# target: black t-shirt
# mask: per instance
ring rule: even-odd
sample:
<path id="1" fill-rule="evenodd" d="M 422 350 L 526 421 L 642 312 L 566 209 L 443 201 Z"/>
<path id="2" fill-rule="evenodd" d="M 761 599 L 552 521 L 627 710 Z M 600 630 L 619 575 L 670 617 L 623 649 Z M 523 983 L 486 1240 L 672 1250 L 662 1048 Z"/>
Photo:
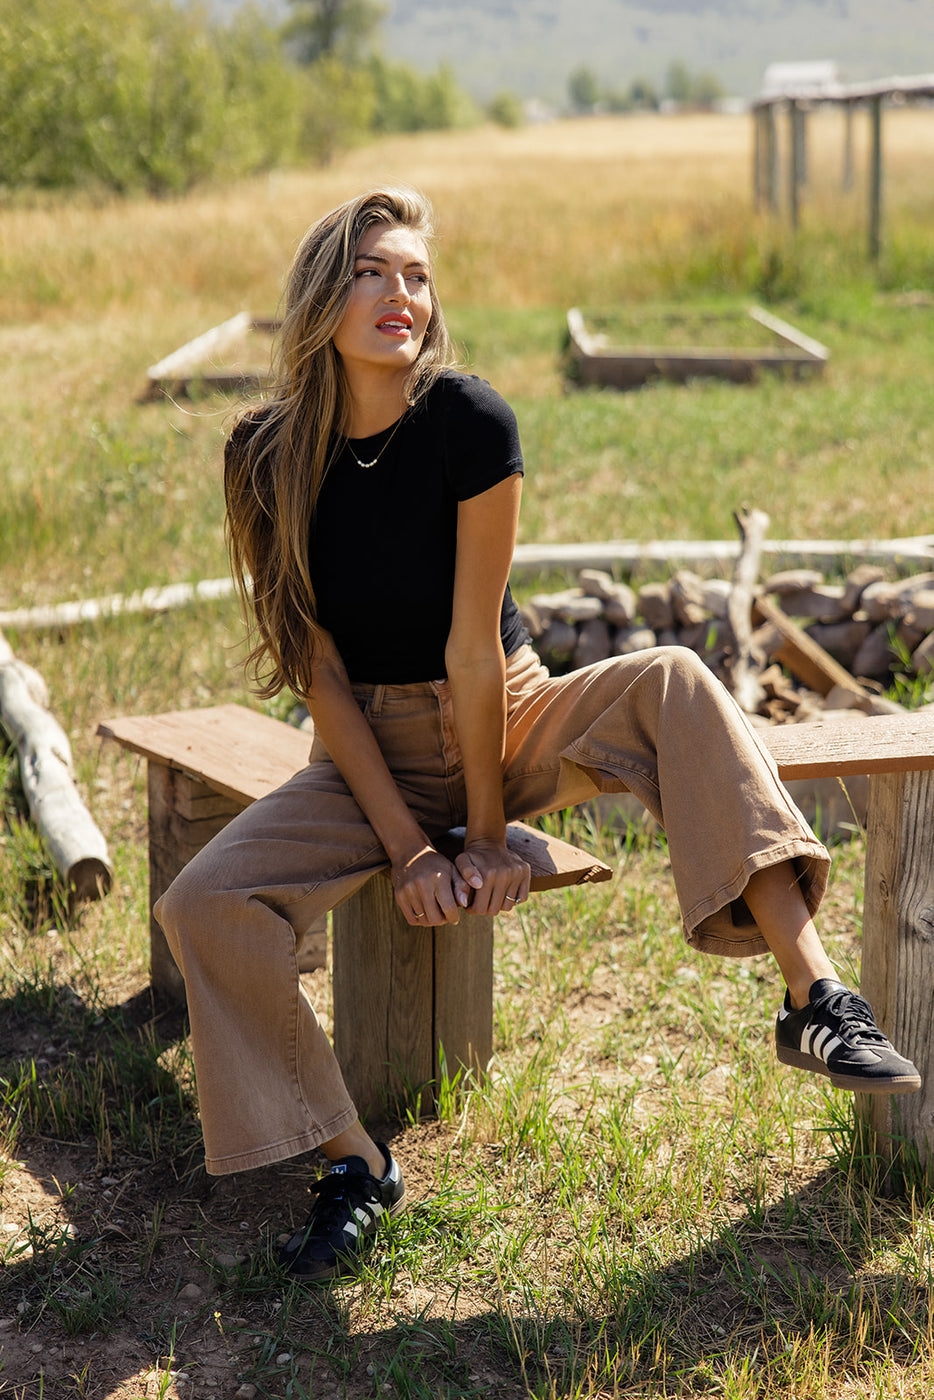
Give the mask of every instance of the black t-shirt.
<path id="1" fill-rule="evenodd" d="M 513 410 L 487 383 L 478 378 L 446 370 L 397 426 L 366 440 L 336 441 L 309 532 L 309 565 L 319 623 L 332 634 L 352 681 L 395 684 L 440 679 L 445 675 L 444 651 L 452 620 L 458 502 L 476 496 L 524 468 Z M 501 613 L 501 637 L 506 656 L 530 639 L 507 585 Z M 266 414 L 260 409 L 235 427 L 227 451 L 239 451 Z M 368 469 L 360 468 L 359 461 L 376 463 Z"/>
<path id="2" fill-rule="evenodd" d="M 513 410 L 488 384 L 476 377 L 445 371 L 415 408 L 410 409 L 390 438 L 390 431 L 340 447 L 324 479 L 310 533 L 309 562 L 320 624 L 331 633 L 352 681 L 390 684 L 439 679 L 445 675 L 444 650 L 452 620 L 458 502 L 476 496 L 524 468 Z M 506 656 L 529 639 L 508 586 L 502 607 L 501 634 Z M 363 470 L 351 455 L 367 463 L 380 453 L 374 466 Z"/>

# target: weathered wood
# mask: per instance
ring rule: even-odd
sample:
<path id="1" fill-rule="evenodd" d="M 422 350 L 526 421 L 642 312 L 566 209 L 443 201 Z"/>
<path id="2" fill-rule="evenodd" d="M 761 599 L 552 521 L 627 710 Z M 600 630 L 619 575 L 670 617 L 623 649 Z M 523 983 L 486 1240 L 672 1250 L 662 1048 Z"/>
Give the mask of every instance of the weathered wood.
<path id="1" fill-rule="evenodd" d="M 871 780 L 867 836 L 861 989 L 872 1005 L 878 1022 L 898 1047 L 919 1068 L 923 1086 L 917 1094 L 897 1096 L 859 1096 L 859 1109 L 881 1151 L 898 1167 L 911 1167 L 915 1153 L 930 1175 L 934 1160 L 934 887 L 934 862 L 930 859 L 934 838 L 934 774 L 929 771 L 877 775 Z"/>
<path id="2" fill-rule="evenodd" d="M 602 882 L 610 879 L 613 872 L 609 866 L 579 848 L 521 822 L 512 822 L 507 829 L 507 847 L 530 866 L 531 875 L 530 888 L 535 891 L 567 887 L 571 885 Z M 438 849 L 452 859 L 463 850 L 465 828 L 452 829 L 438 840 Z"/>
<path id="3" fill-rule="evenodd" d="M 732 585 L 727 604 L 727 615 L 735 642 L 735 650 L 728 669 L 731 690 L 737 702 L 746 713 L 756 713 L 765 695 L 760 676 L 761 668 L 753 658 L 751 617 L 753 594 L 758 576 L 763 543 L 768 529 L 769 517 L 764 511 L 754 509 L 736 512 L 734 516 L 741 535 L 741 550 L 733 571 Z"/>
<path id="4" fill-rule="evenodd" d="M 208 359 L 224 353 L 241 340 L 252 327 L 252 318 L 247 312 L 241 312 L 195 337 L 150 367 L 147 372 L 149 379 L 154 385 L 161 381 L 171 381 L 189 376 Z"/>
<path id="5" fill-rule="evenodd" d="M 456 927 L 414 929 L 399 912 L 389 879 L 379 875 L 333 912 L 332 960 L 335 1052 L 351 1097 L 362 1114 L 377 1118 L 402 1098 L 410 1100 L 421 1091 L 433 1100 L 440 1082 L 442 1050 L 446 1073 L 452 1078 L 462 1066 L 479 1073 L 487 1069 L 492 1053 L 493 918 L 465 915 Z M 422 1097 L 422 1110 L 430 1106 Z"/>
<path id="6" fill-rule="evenodd" d="M 223 816 L 214 815 L 201 822 L 184 816 L 184 809 L 192 807 L 191 778 L 163 764 L 149 763 L 147 775 L 148 803 L 150 926 L 150 974 L 153 985 L 159 990 L 180 1001 L 186 1000 L 184 982 L 169 949 L 163 932 L 152 912 L 155 903 L 188 862 L 225 823 Z"/>
<path id="7" fill-rule="evenodd" d="M 151 761 L 148 765 L 148 804 L 150 920 L 150 966 L 153 985 L 177 1000 L 185 1000 L 184 983 L 171 955 L 162 930 L 152 911 L 156 902 L 188 862 L 248 804 L 220 794 L 206 784 L 167 764 Z M 325 915 L 299 936 L 298 961 L 300 970 L 306 973 L 327 964 L 327 920 Z"/>
<path id="8" fill-rule="evenodd" d="M 871 135 L 870 144 L 870 169 L 868 185 L 869 202 L 868 219 L 868 252 L 871 260 L 878 261 L 881 249 L 882 210 L 883 161 L 882 148 L 882 95 L 875 95 L 869 102 Z"/>
<path id="9" fill-rule="evenodd" d="M 131 751 L 182 770 L 208 784 L 213 790 L 246 804 L 283 784 L 307 763 L 313 735 L 241 705 L 227 705 L 147 716 L 128 716 L 100 723 L 97 733 L 103 737 L 113 739 Z"/>
<path id="10" fill-rule="evenodd" d="M 376 1116 L 403 1093 L 437 1089 L 442 1046 L 449 1075 L 462 1064 L 481 1070 L 489 1061 L 492 1043 L 492 921 L 467 915 L 455 928 L 413 929 L 398 912 L 388 878 L 377 876 L 334 912 L 334 1038 L 348 1086 L 362 1110 Z M 870 718 L 849 724 L 830 722 L 777 726 L 759 732 L 785 779 L 873 773 L 873 807 L 867 841 L 867 878 L 863 988 L 890 1034 L 934 1085 L 934 1050 L 932 1042 L 934 891 L 930 853 L 934 824 L 934 715 L 926 713 Z M 289 777 L 304 761 L 311 736 L 237 705 L 108 723 L 100 731 L 149 758 L 151 772 L 157 769 L 152 800 L 154 888 L 162 888 L 227 813 L 224 802 L 245 805 Z M 588 854 L 522 824 L 510 827 L 510 842 L 533 867 L 533 889 L 609 878 L 611 870 Z M 876 1100 L 869 1107 L 873 1130 L 890 1151 L 896 1127 L 924 1155 L 931 1139 L 934 1109 L 926 1089 L 919 1098 L 904 1095 L 895 1106 Z"/>
<path id="11" fill-rule="evenodd" d="M 807 686 L 821 695 L 826 695 L 836 684 L 863 697 L 869 694 L 836 660 L 800 627 L 795 624 L 767 595 L 759 594 L 755 601 L 754 617 L 761 621 L 766 621 L 777 631 L 782 644 L 772 652 L 773 656 Z"/>
<path id="12" fill-rule="evenodd" d="M 440 1083 L 442 1068 L 452 1081 L 461 1066 L 476 1073 L 484 1073 L 488 1067 L 493 1054 L 493 981 L 494 919 L 488 916 L 466 915 L 457 926 L 433 928 L 434 980 L 433 1010 L 434 1016 L 433 1049 L 435 1082 Z"/>
<path id="13" fill-rule="evenodd" d="M 110 889 L 113 872 L 105 839 L 87 809 L 75 783 L 70 743 L 63 729 L 49 712 L 47 691 L 40 673 L 15 658 L 4 638 L 0 674 L 0 722 L 14 744 L 18 754 L 21 783 L 32 820 L 42 836 L 54 866 L 72 896 L 82 900 L 98 899 Z"/>
<path id="14" fill-rule="evenodd" d="M 934 770 L 934 714 L 927 710 L 922 712 L 871 717 L 851 722 L 825 720 L 757 729 L 757 735 L 772 755 L 784 780 L 862 774 L 892 773 Z"/>
<path id="15" fill-rule="evenodd" d="M 764 313 L 754 317 L 776 335 L 781 343 L 778 348 L 731 347 L 722 345 L 674 347 L 646 345 L 609 346 L 602 337 L 590 333 L 580 308 L 572 307 L 566 312 L 570 351 L 580 383 L 601 384 L 624 389 L 640 385 L 653 378 L 681 381 L 700 376 L 714 376 L 737 382 L 751 382 L 763 371 L 784 371 L 821 373 L 829 356 L 827 348 L 797 332 L 793 341 L 786 338 L 783 322 Z M 818 349 L 819 355 L 806 346 L 806 342 Z"/>
<path id="16" fill-rule="evenodd" d="M 134 613 L 161 613 L 199 601 L 209 601 L 230 596 L 234 590 L 232 579 L 219 579 L 149 588 L 127 595 L 115 595 L 0 612 L 0 626 L 12 626 L 22 630 L 37 630 L 56 629 Z"/>
<path id="17" fill-rule="evenodd" d="M 425 1088 L 436 1093 L 443 1065 L 452 1078 L 462 1065 L 476 1072 L 486 1070 L 492 1051 L 493 919 L 467 914 L 455 928 L 413 929 L 399 912 L 388 879 L 377 876 L 334 912 L 332 949 L 335 1046 L 348 1087 L 360 1110 L 376 1116 L 402 1094 Z M 193 711 L 117 719 L 101 724 L 98 732 L 149 760 L 150 895 L 152 904 L 202 846 L 246 805 L 288 779 L 306 762 L 312 735 L 242 707 L 229 705 Z M 540 890 L 610 879 L 611 867 L 568 843 L 518 822 L 508 827 L 508 845 L 531 865 L 533 889 Z M 151 958 L 153 983 L 172 996 L 184 997 L 184 987 L 159 926 L 151 914 Z M 450 832 L 440 845 L 452 859 L 464 846 L 462 829 Z M 323 929 L 310 933 L 323 941 L 301 946 L 306 959 L 324 952 Z"/>

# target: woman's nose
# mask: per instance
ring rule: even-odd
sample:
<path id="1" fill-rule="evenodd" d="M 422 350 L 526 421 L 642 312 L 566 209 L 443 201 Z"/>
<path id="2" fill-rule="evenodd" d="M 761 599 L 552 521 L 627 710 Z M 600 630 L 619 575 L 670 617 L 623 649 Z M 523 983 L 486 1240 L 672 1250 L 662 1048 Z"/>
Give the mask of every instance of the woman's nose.
<path id="1" fill-rule="evenodd" d="M 387 300 L 397 301 L 402 300 L 407 302 L 410 298 L 407 285 L 403 274 L 399 273 L 395 278 L 391 277 L 389 278 L 385 295 Z"/>

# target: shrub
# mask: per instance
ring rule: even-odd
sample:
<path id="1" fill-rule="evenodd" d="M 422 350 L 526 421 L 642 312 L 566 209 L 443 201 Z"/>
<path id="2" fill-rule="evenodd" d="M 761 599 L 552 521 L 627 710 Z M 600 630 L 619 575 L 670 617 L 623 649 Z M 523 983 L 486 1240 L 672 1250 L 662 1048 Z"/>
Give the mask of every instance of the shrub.
<path id="1" fill-rule="evenodd" d="M 247 173 L 282 158 L 297 138 L 301 88 L 300 77 L 283 58 L 274 33 L 257 16 L 240 15 L 228 29 L 213 27 L 198 9 L 179 9 L 168 0 L 97 0 L 92 9 L 69 0 L 43 0 L 36 6 L 22 6 L 18 0 L 0 0 L 0 182 L 12 186 L 67 187 L 99 184 L 120 191 L 178 192 L 211 175 Z"/>

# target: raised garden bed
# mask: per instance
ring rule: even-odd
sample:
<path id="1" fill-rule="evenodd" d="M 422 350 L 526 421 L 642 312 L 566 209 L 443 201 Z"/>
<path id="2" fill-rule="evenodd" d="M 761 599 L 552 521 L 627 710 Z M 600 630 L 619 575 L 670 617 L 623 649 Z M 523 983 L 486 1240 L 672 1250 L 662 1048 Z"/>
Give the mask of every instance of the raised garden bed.
<path id="1" fill-rule="evenodd" d="M 716 377 L 743 384 L 756 380 L 763 371 L 799 376 L 821 374 L 830 354 L 826 347 L 768 311 L 753 305 L 743 309 L 655 308 L 633 311 L 591 312 L 572 307 L 567 314 L 571 376 L 582 385 L 601 385 L 623 389 L 638 387 L 658 378 L 682 383 L 696 377 Z"/>

